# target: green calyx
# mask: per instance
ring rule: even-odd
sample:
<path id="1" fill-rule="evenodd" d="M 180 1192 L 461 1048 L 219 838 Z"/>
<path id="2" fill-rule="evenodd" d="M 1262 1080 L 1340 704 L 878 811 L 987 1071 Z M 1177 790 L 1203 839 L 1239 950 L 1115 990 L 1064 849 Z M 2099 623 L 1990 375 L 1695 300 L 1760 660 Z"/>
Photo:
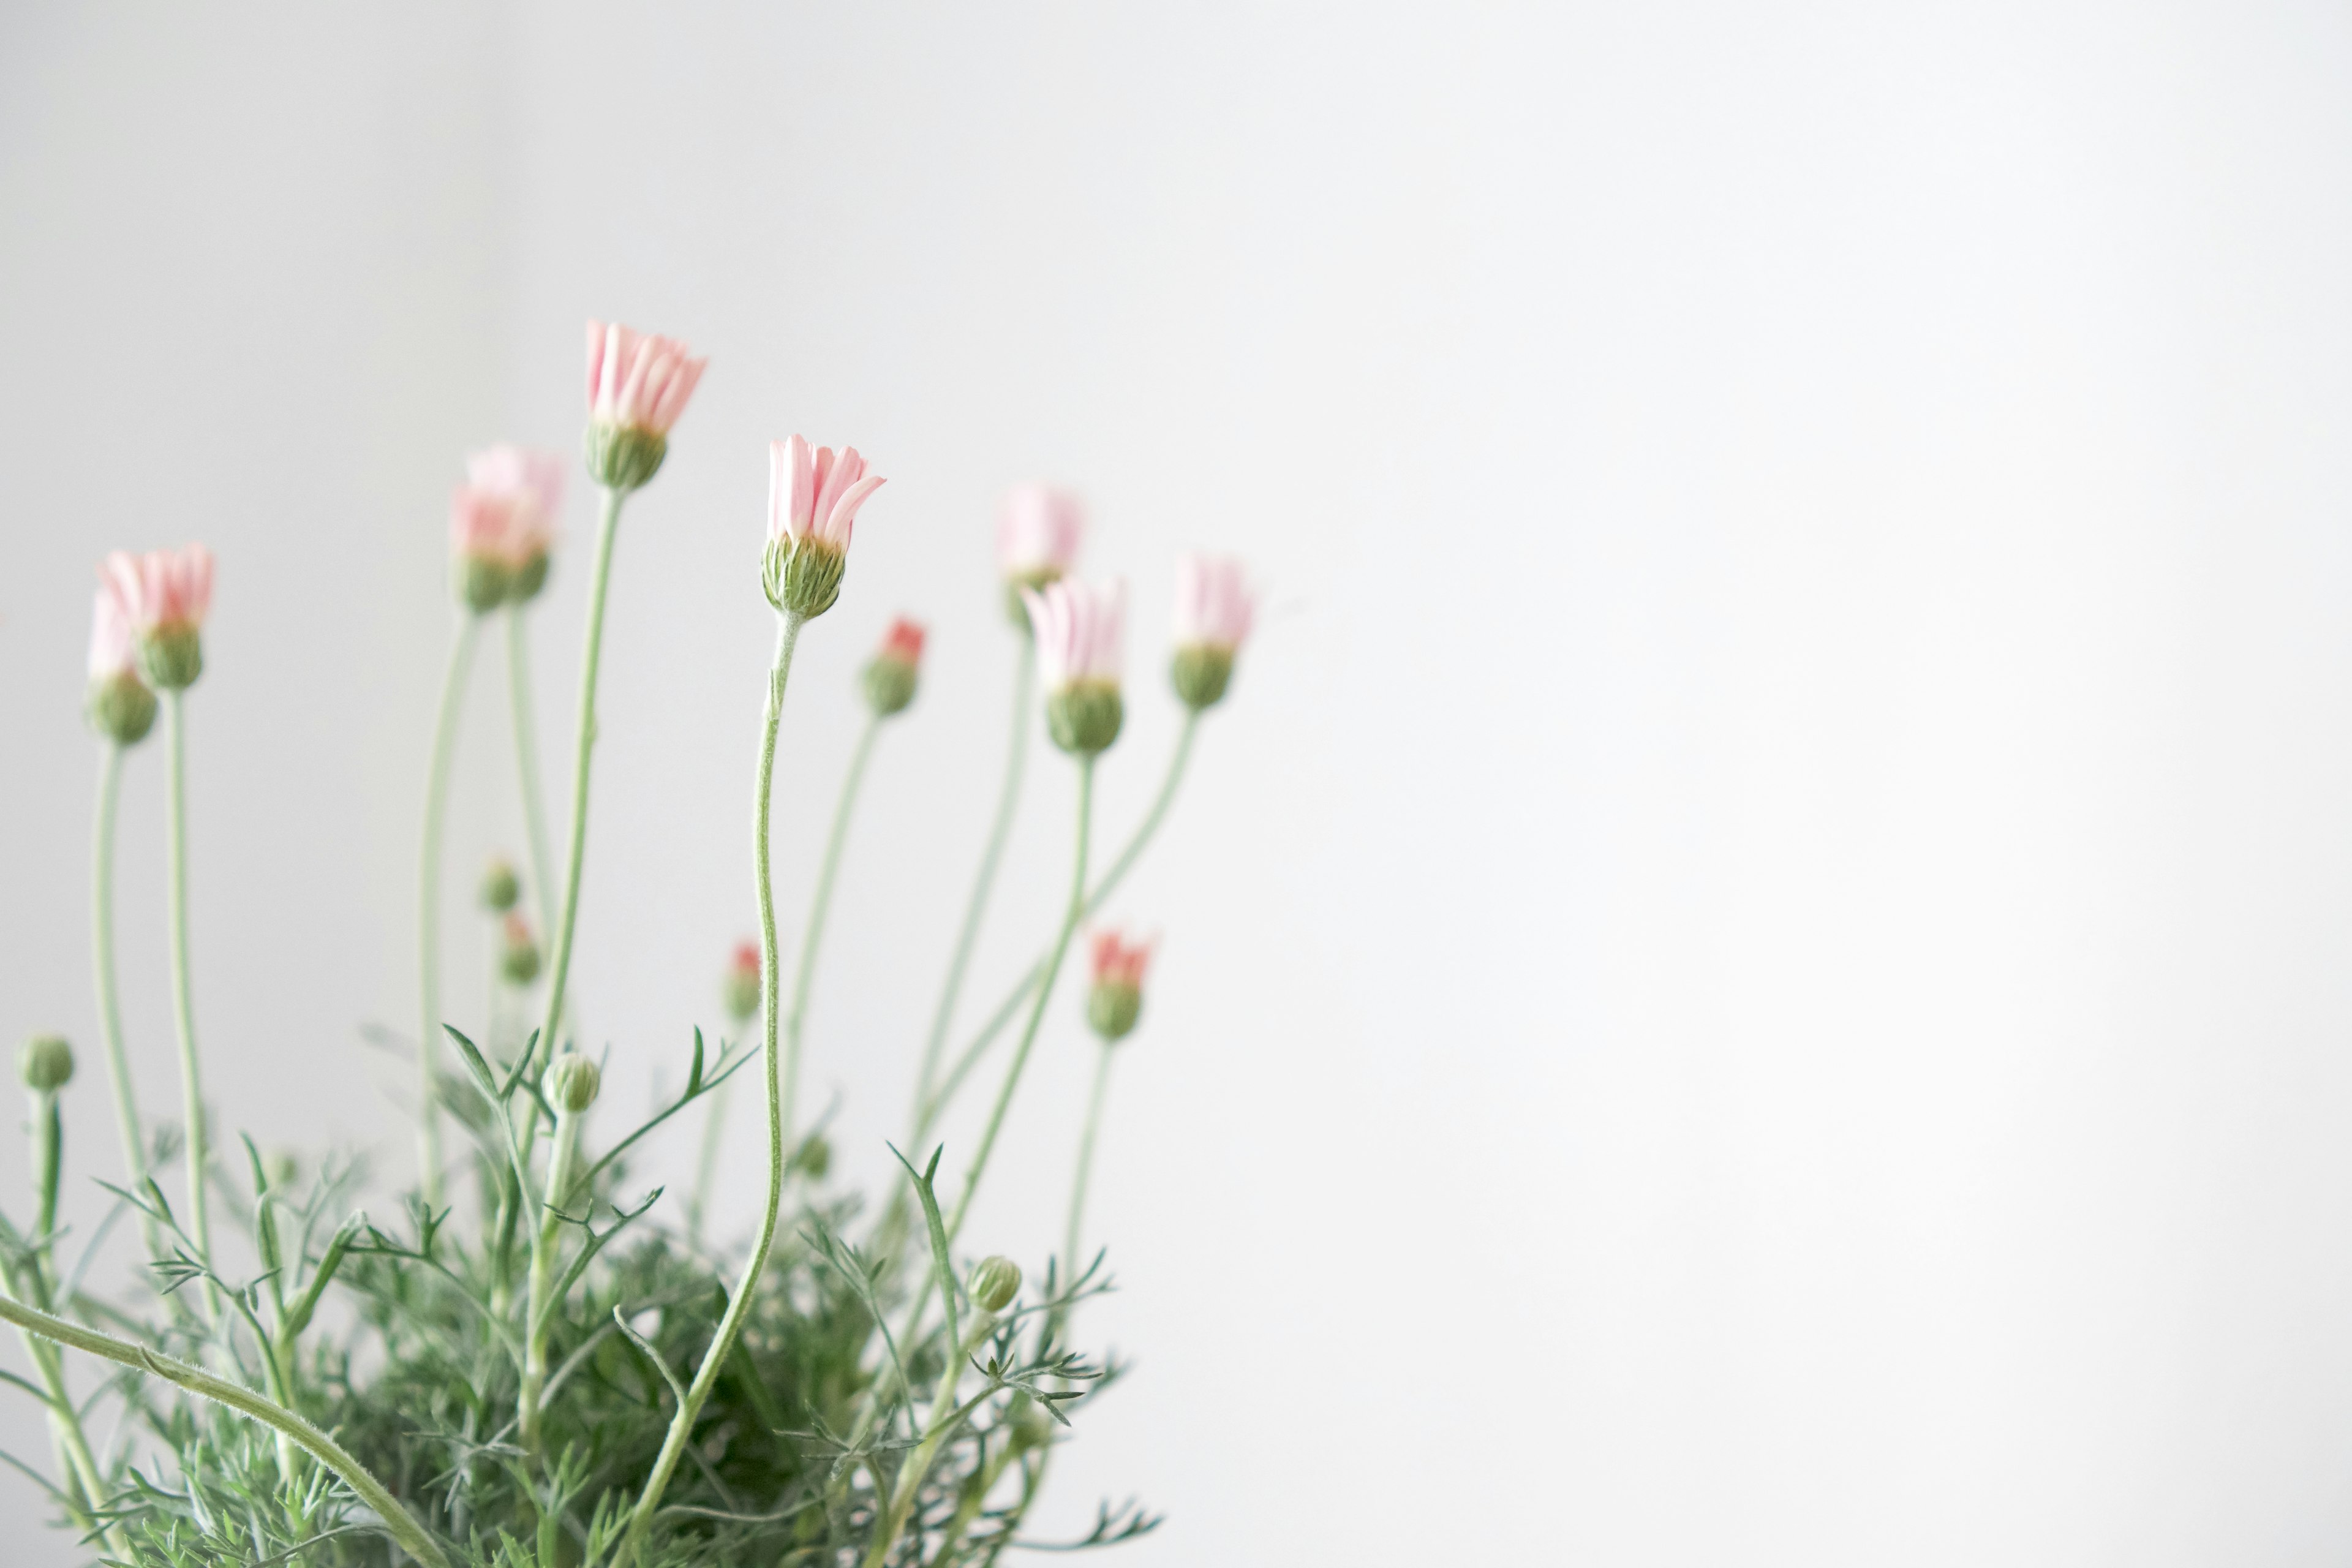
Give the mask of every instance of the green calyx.
<path id="1" fill-rule="evenodd" d="M 528 986 L 538 977 L 541 967 L 541 954 L 537 943 L 528 938 L 519 941 L 510 941 L 503 946 L 500 956 L 500 973 L 507 982 L 518 987 Z"/>
<path id="2" fill-rule="evenodd" d="M 150 684 L 158 689 L 184 689 L 194 683 L 203 671 L 203 661 L 200 634 L 195 625 L 176 621 L 158 625 L 139 640 L 139 662 Z"/>
<path id="3" fill-rule="evenodd" d="M 1171 658 L 1171 678 L 1176 693 L 1188 708 L 1197 712 L 1217 703 L 1226 693 L 1234 667 L 1234 649 L 1211 644 L 1192 644 L 1179 647 Z"/>
<path id="4" fill-rule="evenodd" d="M 1131 1033 L 1139 1021 L 1141 1001 L 1140 990 L 1132 985 L 1106 981 L 1092 986 L 1087 1001 L 1087 1016 L 1089 1027 L 1106 1042 L 1116 1042 Z"/>
<path id="5" fill-rule="evenodd" d="M 519 605 L 528 603 L 538 595 L 547 582 L 550 567 L 550 557 L 547 552 L 540 551 L 511 570 L 506 598 L 506 603 Z"/>
<path id="6" fill-rule="evenodd" d="M 1018 1264 L 1005 1257 L 995 1254 L 973 1265 L 967 1280 L 967 1291 L 973 1304 L 982 1311 L 995 1313 L 1009 1306 L 1018 1293 L 1023 1281 L 1023 1272 Z"/>
<path id="7" fill-rule="evenodd" d="M 652 479 L 666 458 L 667 438 L 658 433 L 634 426 L 591 421 L 584 436 L 584 454 L 587 469 L 597 483 L 614 490 L 626 492 L 641 487 Z"/>
<path id="8" fill-rule="evenodd" d="M 757 971 L 733 970 L 724 982 L 722 999 L 730 1018 L 739 1026 L 749 1023 L 759 1010 L 761 999 L 760 976 Z"/>
<path id="9" fill-rule="evenodd" d="M 158 710 L 158 701 L 154 694 L 134 671 L 125 670 L 93 682 L 88 694 L 85 711 L 89 723 L 96 732 L 121 746 L 134 745 L 151 731 Z"/>
<path id="10" fill-rule="evenodd" d="M 475 614 L 482 614 L 498 607 L 507 600 L 513 580 L 512 571 L 505 562 L 491 556 L 465 555 L 457 563 L 456 585 L 458 600 Z"/>
<path id="11" fill-rule="evenodd" d="M 1118 736 L 1123 721 L 1123 703 L 1119 687 L 1114 682 L 1092 679 L 1076 680 L 1049 695 L 1045 709 L 1050 736 L 1060 749 L 1073 755 L 1090 756 L 1108 749 Z"/>
<path id="12" fill-rule="evenodd" d="M 74 1068 L 73 1055 L 68 1042 L 58 1036 L 42 1035 L 30 1037 L 21 1048 L 18 1062 L 21 1079 L 27 1089 L 41 1094 L 54 1093 L 70 1080 Z"/>
<path id="13" fill-rule="evenodd" d="M 1024 591 L 1038 591 L 1061 578 L 1063 574 L 1057 568 L 1045 567 L 1006 578 L 1003 588 L 1005 609 L 1008 620 L 1026 637 L 1031 630 L 1026 605 L 1023 596 Z"/>
<path id="14" fill-rule="evenodd" d="M 559 1110 L 575 1114 L 586 1111 L 597 1098 L 601 1084 L 601 1075 L 596 1063 L 587 1057 L 567 1052 L 551 1065 L 548 1073 L 551 1096 Z"/>
<path id="15" fill-rule="evenodd" d="M 861 688 L 869 708 L 878 718 L 898 714 L 908 706 L 916 694 L 919 670 L 914 663 L 884 654 L 869 661 L 861 673 Z"/>
<path id="16" fill-rule="evenodd" d="M 519 901 L 520 891 L 519 877 L 513 866 L 503 858 L 492 861 L 485 870 L 479 888 L 480 901 L 485 908 L 495 912 L 503 913 L 513 909 Z"/>
<path id="17" fill-rule="evenodd" d="M 825 613 L 836 602 L 845 569 L 845 554 L 814 539 L 770 541 L 763 558 L 763 587 L 770 604 L 779 611 L 805 619 Z"/>

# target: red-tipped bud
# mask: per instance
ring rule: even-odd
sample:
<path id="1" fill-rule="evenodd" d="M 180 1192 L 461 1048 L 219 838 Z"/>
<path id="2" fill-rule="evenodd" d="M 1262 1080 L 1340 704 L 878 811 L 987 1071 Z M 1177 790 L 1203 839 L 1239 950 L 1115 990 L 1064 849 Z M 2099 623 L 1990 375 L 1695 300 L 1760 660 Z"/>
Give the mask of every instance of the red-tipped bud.
<path id="1" fill-rule="evenodd" d="M 887 717 L 905 710 L 916 694 L 926 633 L 923 626 L 902 616 L 893 620 L 876 656 L 862 671 L 861 683 L 866 702 L 877 717 Z"/>
<path id="2" fill-rule="evenodd" d="M 1140 1016 L 1141 986 L 1154 944 L 1150 942 L 1130 943 L 1118 930 L 1106 930 L 1094 934 L 1090 949 L 1092 984 L 1087 1003 L 1088 1024 L 1107 1042 L 1114 1042 L 1132 1032 Z"/>
<path id="3" fill-rule="evenodd" d="M 729 1016 L 739 1025 L 745 1024 L 756 1015 L 761 1003 L 761 949 L 753 942 L 744 942 L 737 945 L 722 984 L 722 994 Z"/>

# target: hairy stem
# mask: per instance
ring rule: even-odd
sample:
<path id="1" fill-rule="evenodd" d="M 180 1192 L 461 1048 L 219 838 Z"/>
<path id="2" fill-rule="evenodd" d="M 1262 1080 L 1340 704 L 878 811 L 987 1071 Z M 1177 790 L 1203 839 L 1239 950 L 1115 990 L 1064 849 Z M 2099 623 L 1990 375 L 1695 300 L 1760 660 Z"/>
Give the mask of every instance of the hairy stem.
<path id="1" fill-rule="evenodd" d="M 926 1045 L 918 1081 L 913 1112 L 919 1127 L 928 1128 L 927 1111 L 957 1003 L 1014 816 L 1028 748 L 1028 735 L 1034 720 L 1032 705 L 1035 659 L 1034 638 L 1023 634 L 1014 685 L 1012 726 L 1003 776 L 989 837 L 973 884 Z"/>
<path id="2" fill-rule="evenodd" d="M 636 1563 L 653 1518 L 698 1416 L 740 1334 L 774 1241 L 785 1173 L 784 1121 L 779 1028 L 780 973 L 770 854 L 771 793 L 779 723 L 793 654 L 804 618 L 788 614 L 781 617 L 769 683 L 755 786 L 754 835 L 755 882 L 761 920 L 764 1075 L 769 1130 L 769 1173 L 764 1212 L 754 1245 L 698 1372 L 673 1417 L 656 1464 L 632 1512 L 617 1563 Z"/>
<path id="3" fill-rule="evenodd" d="M 579 705 L 569 854 L 559 922 L 551 910 L 548 917 L 554 927 L 548 996 L 540 1038 L 549 1061 L 561 1052 L 562 1042 L 558 1033 L 572 950 L 585 845 L 591 757 L 598 733 L 594 705 L 610 567 L 625 492 L 609 487 L 604 492 L 592 574 Z"/>
<path id="4" fill-rule="evenodd" d="M 783 1026 L 784 1046 L 782 1121 L 786 1150 L 791 1151 L 803 1026 L 816 960 L 855 800 L 882 721 L 879 714 L 870 717 L 856 746 L 837 801 L 798 953 L 793 1000 Z"/>
<path id="5" fill-rule="evenodd" d="M 440 1207 L 442 1190 L 437 1086 L 441 1030 L 439 953 L 440 877 L 444 812 L 458 716 L 480 617 L 469 612 L 463 615 L 450 648 L 430 752 L 420 848 L 419 908 L 418 1159 L 424 1201 L 431 1209 Z"/>
<path id="6" fill-rule="evenodd" d="M 1115 890 L 1158 830 L 1171 803 L 1187 765 L 1199 719 L 1198 710 L 1188 710 L 1176 747 L 1154 802 L 1120 852 L 1085 900 L 1082 917 L 1095 913 Z M 1047 971 L 1047 957 L 1042 954 L 968 1047 L 928 1104 L 917 1126 L 914 1143 L 922 1143 L 972 1068 L 1015 1016 L 1023 1002 L 1030 996 Z"/>
<path id="7" fill-rule="evenodd" d="M 185 1126 L 185 1166 L 191 1234 L 198 1259 L 209 1268 L 209 1202 L 205 1179 L 208 1153 L 192 999 L 188 938 L 184 757 L 184 689 L 168 688 L 162 694 L 166 716 L 169 921 L 175 1025 L 183 1083 L 183 1105 Z M 202 1285 L 209 1313 L 216 1322 L 222 1307 L 217 1289 L 208 1276 Z"/>
<path id="8" fill-rule="evenodd" d="M 449 1560 L 439 1544 L 380 1482 L 330 1436 L 291 1411 L 249 1389 L 142 1346 L 120 1340 L 10 1300 L 0 1300 L 0 1319 L 44 1339 L 158 1376 L 198 1396 L 227 1406 L 286 1436 L 336 1474 L 383 1520 L 388 1532 L 404 1551 L 429 1568 L 450 1568 Z"/>

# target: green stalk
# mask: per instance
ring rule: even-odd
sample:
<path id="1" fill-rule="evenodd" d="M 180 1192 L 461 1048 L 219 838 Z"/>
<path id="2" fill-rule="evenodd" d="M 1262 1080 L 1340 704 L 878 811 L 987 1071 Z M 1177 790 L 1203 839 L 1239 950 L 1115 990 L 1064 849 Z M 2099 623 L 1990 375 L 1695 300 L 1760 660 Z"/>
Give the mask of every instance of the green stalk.
<path id="1" fill-rule="evenodd" d="M 379 1481 L 333 1439 L 293 1412 L 253 1391 L 139 1344 L 116 1339 L 11 1300 L 0 1299 L 0 1320 L 41 1338 L 158 1376 L 200 1397 L 218 1403 L 284 1434 L 341 1478 L 383 1520 L 388 1532 L 404 1550 L 429 1568 L 450 1568 L 449 1560 L 438 1543 Z"/>
<path id="2" fill-rule="evenodd" d="M 209 1203 L 205 1179 L 208 1153 L 192 1002 L 188 939 L 184 759 L 184 689 L 167 688 L 162 693 L 166 716 L 170 937 L 176 1031 L 183 1080 L 187 1199 L 191 1218 L 191 1236 L 198 1259 L 209 1268 Z M 216 1322 L 222 1310 L 218 1289 L 208 1276 L 202 1286 L 209 1313 Z"/>
<path id="3" fill-rule="evenodd" d="M 1092 915 L 1107 901 L 1158 830 L 1172 801 L 1186 767 L 1199 720 L 1199 710 L 1188 710 L 1174 752 L 1154 802 L 1114 862 L 1085 899 L 1081 918 Z M 929 1100 L 917 1124 L 913 1143 L 922 1144 L 970 1072 L 1012 1020 L 1047 973 L 1048 958 L 1042 954 L 959 1058 L 950 1073 Z"/>
<path id="4" fill-rule="evenodd" d="M 870 717 L 857 742 L 839 794 L 799 951 L 792 1005 L 784 1023 L 784 1058 L 782 1097 L 782 1124 L 786 1149 L 790 1152 L 803 1026 L 816 960 L 855 800 L 883 720 L 879 714 Z"/>
<path id="5" fill-rule="evenodd" d="M 550 1061 L 561 1053 L 562 1042 L 557 1031 L 562 1010 L 574 936 L 585 841 L 591 756 L 597 735 L 594 704 L 610 568 L 625 491 L 605 489 L 593 568 L 580 695 L 569 858 L 551 956 L 548 998 L 540 1039 Z"/>
<path id="6" fill-rule="evenodd" d="M 978 1311 L 971 1331 L 952 1347 L 940 1373 L 922 1437 L 898 1473 L 898 1483 L 877 1524 L 862 1568 L 880 1568 L 903 1532 L 925 1477 L 941 1447 L 967 1413 L 957 1405 L 956 1395 L 965 1361 L 986 1341 L 995 1325 L 992 1314 Z"/>
<path id="7" fill-rule="evenodd" d="M 112 906 L 114 850 L 121 778 L 125 747 L 110 740 L 102 752 L 93 834 L 92 880 L 92 946 L 100 1031 L 124 1157 L 128 1186 L 136 1191 L 148 1177 L 148 1151 L 122 1037 L 115 969 Z M 142 1208 L 139 1216 L 148 1258 L 159 1257 L 159 1236 L 154 1219 Z"/>
<path id="8" fill-rule="evenodd" d="M 771 672 L 755 789 L 754 838 L 756 886 L 761 927 L 762 963 L 763 1061 L 769 1129 L 769 1173 L 765 1208 L 753 1247 L 700 1366 L 673 1417 L 656 1461 L 632 1514 L 616 1563 L 637 1563 L 656 1510 L 690 1436 L 694 1424 L 738 1338 L 773 1244 L 785 1175 L 784 1119 L 779 1030 L 780 973 L 770 854 L 771 786 L 781 712 L 793 654 L 804 617 L 782 615 Z"/>
<path id="9" fill-rule="evenodd" d="M 1111 1041 L 1101 1042 L 1078 1152 L 1063 1256 L 1063 1289 L 1066 1295 L 1080 1275 L 1079 1249 L 1082 1234 L 1082 1223 L 1097 1137 L 1105 1101 L 1111 1060 L 1115 1047 Z M 1066 1314 L 1057 1308 L 1048 1320 L 1057 1327 Z"/>
<path id="10" fill-rule="evenodd" d="M 710 1091 L 698 1156 L 696 1177 L 688 1210 L 689 1240 L 699 1244 L 715 1179 L 730 1083 L 721 1083 Z"/>
<path id="11" fill-rule="evenodd" d="M 1024 632 L 1021 638 L 1006 764 L 991 831 L 972 889 L 929 1036 L 918 1081 L 914 1110 L 919 1125 L 928 1129 L 927 1113 L 949 1029 L 1017 805 L 1033 717 L 1032 703 L 1035 660 L 1034 638 Z"/>
<path id="12" fill-rule="evenodd" d="M 62 1126 L 58 1097 L 54 1090 L 35 1090 L 30 1097 L 31 1152 L 37 1198 L 36 1221 L 23 1275 L 11 1280 L 15 1294 L 27 1296 L 36 1308 L 46 1310 L 53 1304 L 48 1259 L 54 1237 L 62 1155 Z M 60 1468 L 67 1472 L 67 1496 L 80 1526 L 87 1531 L 95 1523 L 95 1510 L 105 1499 L 100 1472 L 65 1383 L 62 1365 L 54 1346 L 25 1333 L 25 1347 L 41 1377 L 49 1407 L 50 1426 Z M 111 1529 L 101 1536 L 111 1551 L 121 1550 Z"/>
<path id="13" fill-rule="evenodd" d="M 539 1448 L 541 1392 L 547 1376 L 547 1333 L 558 1303 L 550 1300 L 559 1239 L 560 1215 L 568 1201 L 575 1176 L 579 1135 L 579 1114 L 562 1107 L 558 1110 L 542 1213 L 532 1232 L 526 1318 L 526 1352 L 519 1398 L 520 1441 L 526 1453 L 536 1456 Z"/>
<path id="14" fill-rule="evenodd" d="M 509 605 L 505 611 L 509 691 L 523 811 L 531 865 L 534 896 L 542 921 L 553 906 L 554 890 L 551 879 L 549 853 L 535 735 L 535 716 L 528 665 L 528 644 L 521 605 Z"/>
<path id="15" fill-rule="evenodd" d="M 419 942 L 420 1021 L 418 1038 L 418 1140 L 420 1180 L 425 1204 L 434 1210 L 440 1206 L 442 1189 L 437 1090 L 441 1014 L 438 938 L 443 817 L 458 717 L 480 616 L 469 612 L 463 614 L 447 661 L 430 754 L 420 850 Z"/>

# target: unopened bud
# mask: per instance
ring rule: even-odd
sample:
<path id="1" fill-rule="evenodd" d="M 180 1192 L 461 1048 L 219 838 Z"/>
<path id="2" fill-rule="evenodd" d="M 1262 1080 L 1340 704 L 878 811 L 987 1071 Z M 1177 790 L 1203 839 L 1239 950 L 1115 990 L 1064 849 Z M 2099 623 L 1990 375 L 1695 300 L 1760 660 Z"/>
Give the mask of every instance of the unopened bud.
<path id="1" fill-rule="evenodd" d="M 1092 983 L 1087 1000 L 1087 1019 L 1090 1027 L 1107 1043 L 1116 1042 L 1132 1032 L 1139 1017 L 1142 983 L 1152 951 L 1152 942 L 1129 942 L 1118 930 L 1098 931 L 1092 939 L 1090 956 Z"/>
<path id="2" fill-rule="evenodd" d="M 519 877 L 511 863 L 501 858 L 492 859 L 486 868 L 479 886 L 479 899 L 484 907 L 494 912 L 504 913 L 515 908 L 520 894 Z"/>
<path id="3" fill-rule="evenodd" d="M 983 1259 L 972 1267 L 967 1280 L 967 1293 L 981 1310 L 992 1313 L 1003 1310 L 1017 1296 L 1023 1281 L 1023 1271 L 1015 1262 L 1000 1254 Z"/>
<path id="4" fill-rule="evenodd" d="M 567 1053 L 557 1058 L 549 1070 L 550 1086 L 555 1104 L 560 1110 L 576 1114 L 588 1110 L 597 1097 L 600 1087 L 600 1073 L 595 1062 L 577 1053 Z"/>
<path id="5" fill-rule="evenodd" d="M 1115 984 L 1097 984 L 1091 989 L 1087 1003 L 1087 1022 L 1092 1030 L 1107 1042 L 1115 1042 L 1131 1033 L 1139 1020 L 1141 999 L 1139 989 Z"/>
<path id="6" fill-rule="evenodd" d="M 519 914 L 509 913 L 506 920 L 499 963 L 502 975 L 510 984 L 519 987 L 530 985 L 539 975 L 542 956 L 529 925 Z"/>
<path id="7" fill-rule="evenodd" d="M 747 942 L 739 943 L 722 984 L 722 997 L 730 1018 L 739 1026 L 748 1022 L 757 1014 L 761 1001 L 761 950 L 754 944 Z"/>
<path id="8" fill-rule="evenodd" d="M 91 683 L 86 704 L 87 720 L 97 733 L 124 746 L 135 744 L 151 731 L 158 709 L 157 698 L 135 671 L 127 668 Z"/>
<path id="9" fill-rule="evenodd" d="M 1011 1417 L 1011 1446 L 1016 1453 L 1044 1447 L 1053 1440 L 1055 1421 L 1030 1395 L 1023 1394 L 1017 1400 Z"/>
<path id="10" fill-rule="evenodd" d="M 21 1048 L 19 1056 L 20 1077 L 26 1088 L 37 1093 L 50 1094 L 64 1087 L 72 1076 L 74 1066 L 72 1051 L 68 1042 L 59 1036 L 38 1035 L 28 1038 Z"/>
<path id="11" fill-rule="evenodd" d="M 829 1173 L 832 1157 L 830 1142 L 820 1134 L 813 1133 L 805 1138 L 794 1154 L 793 1165 L 813 1182 L 822 1183 Z"/>
<path id="12" fill-rule="evenodd" d="M 1051 693 L 1045 704 L 1049 732 L 1056 745 L 1072 755 L 1093 756 L 1106 750 L 1116 741 L 1123 723 L 1123 703 L 1119 687 L 1112 681 L 1089 679 L 1072 681 Z"/>
<path id="13" fill-rule="evenodd" d="M 1197 712 L 1215 704 L 1226 694 L 1234 666 L 1234 649 L 1212 644 L 1192 644 L 1179 647 L 1171 658 L 1171 678 L 1176 693 L 1188 708 Z"/>
<path id="14" fill-rule="evenodd" d="M 876 657 L 866 666 L 861 676 L 862 689 L 871 710 L 878 717 L 887 717 L 903 710 L 913 700 L 918 685 L 920 660 L 926 635 L 924 626 L 901 616 L 893 621 Z"/>
<path id="15" fill-rule="evenodd" d="M 592 418 L 583 439 L 587 469 L 598 484 L 617 491 L 630 491 L 648 482 L 660 467 L 666 455 L 667 443 L 665 435 L 635 426 Z"/>
<path id="16" fill-rule="evenodd" d="M 149 629 L 139 640 L 140 664 L 151 684 L 158 689 L 182 690 L 193 685 L 202 673 L 203 662 L 200 630 L 192 621 L 165 621 Z"/>

